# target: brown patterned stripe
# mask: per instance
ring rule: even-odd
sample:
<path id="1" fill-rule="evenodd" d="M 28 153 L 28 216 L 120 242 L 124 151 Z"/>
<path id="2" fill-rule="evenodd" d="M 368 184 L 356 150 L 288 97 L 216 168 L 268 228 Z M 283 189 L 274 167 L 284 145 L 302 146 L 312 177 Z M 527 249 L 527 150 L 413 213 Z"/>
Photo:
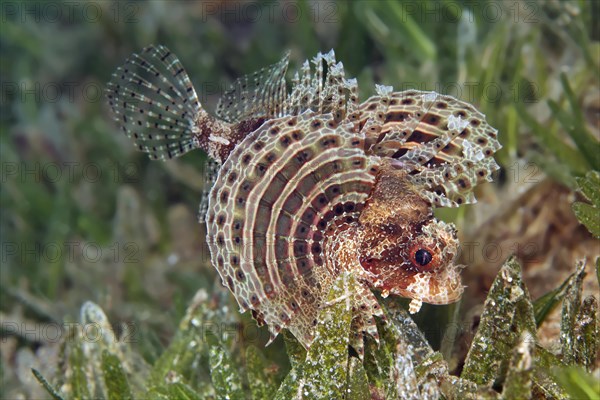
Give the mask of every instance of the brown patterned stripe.
<path id="1" fill-rule="evenodd" d="M 375 179 L 377 158 L 369 158 L 363 153 L 364 138 L 350 130 L 350 126 L 330 125 L 331 115 L 314 116 L 311 112 L 297 116 L 268 121 L 257 131 L 249 136 L 233 151 L 220 172 L 209 206 L 207 238 L 215 264 L 224 282 L 234 293 L 242 309 L 251 308 L 260 311 L 261 317 L 281 327 L 298 314 L 297 325 L 306 324 L 313 313 L 303 313 L 302 309 L 314 307 L 315 293 L 320 285 L 316 275 L 324 273 L 323 250 L 324 227 L 337 218 L 354 218 L 369 194 Z"/>

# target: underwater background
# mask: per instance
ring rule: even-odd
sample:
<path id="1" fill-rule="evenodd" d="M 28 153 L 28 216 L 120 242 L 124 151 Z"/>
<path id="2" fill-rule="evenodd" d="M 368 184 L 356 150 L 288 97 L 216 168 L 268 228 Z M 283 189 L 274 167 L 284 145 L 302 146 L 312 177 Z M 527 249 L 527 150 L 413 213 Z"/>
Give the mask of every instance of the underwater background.
<path id="1" fill-rule="evenodd" d="M 1 205 L 0 336 L 2 398 L 266 398 L 294 393 L 300 380 L 323 392 L 306 391 L 305 397 L 389 398 L 420 394 L 512 398 L 593 397 L 600 392 L 597 307 L 600 222 L 600 3 L 595 1 L 321 1 L 266 2 L 242 1 L 96 1 L 2 2 L 0 37 L 1 98 L 0 109 Z M 398 349 L 404 330 L 382 335 L 389 341 L 361 365 L 354 356 L 335 360 L 325 344 L 307 359 L 320 360 L 331 374 L 304 365 L 304 352 L 289 334 L 265 348 L 269 336 L 266 328 L 258 328 L 248 313 L 242 315 L 210 264 L 205 228 L 196 218 L 205 182 L 206 157 L 200 150 L 168 162 L 151 162 L 144 153 L 138 153 L 112 120 L 103 91 L 113 72 L 129 55 L 151 44 L 165 44 L 183 63 L 206 110 L 213 112 L 220 96 L 235 78 L 275 62 L 291 49 L 290 72 L 318 53 L 334 49 L 348 76 L 358 78 L 361 102 L 375 93 L 375 83 L 393 86 L 395 90 L 434 90 L 474 104 L 498 132 L 503 147 L 495 156 L 502 169 L 477 191 L 478 204 L 435 212 L 439 218 L 457 225 L 462 246 L 463 282 L 467 287 L 461 303 L 447 306 L 426 306 L 416 315 L 411 346 L 429 350 L 408 355 Z M 509 324 L 491 323 L 489 299 L 502 276 L 515 276 L 508 291 L 522 290 L 525 301 L 507 311 L 499 305 L 495 309 Z M 398 321 L 408 301 L 389 298 L 385 302 Z M 528 369 L 511 354 L 537 354 Z M 344 323 L 328 327 L 332 339 L 344 332 Z M 471 344 L 495 337 L 486 351 Z M 509 341 L 498 339 L 506 327 L 515 329 Z M 506 371 L 523 366 L 522 382 Z M 401 372 L 410 364 L 413 378 L 403 381 Z M 344 321 L 343 309 L 333 307 L 331 313 Z M 523 332 L 533 333 L 535 340 L 523 340 Z M 542 377 L 538 368 L 554 372 Z M 579 345 L 568 340 L 583 337 Z"/>

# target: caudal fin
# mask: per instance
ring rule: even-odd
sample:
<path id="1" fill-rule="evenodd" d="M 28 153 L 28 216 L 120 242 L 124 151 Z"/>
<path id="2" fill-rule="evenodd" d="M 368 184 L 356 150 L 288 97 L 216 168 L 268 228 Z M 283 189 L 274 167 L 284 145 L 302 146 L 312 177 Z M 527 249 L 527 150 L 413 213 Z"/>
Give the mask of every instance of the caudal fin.
<path id="1" fill-rule="evenodd" d="M 181 63 L 164 45 L 146 47 L 141 54 L 134 54 L 129 57 L 124 65 L 117 69 L 107 87 L 107 97 L 116 120 L 124 133 L 133 140 L 138 149 L 147 153 L 151 159 L 171 159 L 199 147 L 197 121 L 202 110 L 199 100 L 190 80 Z"/>

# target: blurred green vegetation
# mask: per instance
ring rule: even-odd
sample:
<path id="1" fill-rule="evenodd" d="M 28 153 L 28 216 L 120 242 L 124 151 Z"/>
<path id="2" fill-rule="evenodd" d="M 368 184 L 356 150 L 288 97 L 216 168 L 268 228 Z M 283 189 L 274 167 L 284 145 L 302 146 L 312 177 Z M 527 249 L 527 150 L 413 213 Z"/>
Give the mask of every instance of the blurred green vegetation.
<path id="1" fill-rule="evenodd" d="M 112 398 L 148 392 L 163 398 L 221 396 L 224 390 L 238 396 L 272 394 L 293 366 L 292 373 L 314 377 L 316 372 L 298 365 L 285 354 L 294 344 L 280 339 L 264 350 L 269 335 L 247 315 L 240 316 L 232 296 L 221 287 L 204 244 L 204 227 L 195 221 L 202 188 L 205 156 L 195 151 L 174 162 L 156 163 L 137 153 L 112 122 L 102 92 L 114 69 L 132 53 L 152 43 L 164 44 L 180 57 L 206 108 L 212 111 L 220 94 L 234 78 L 276 61 L 287 50 L 292 49 L 292 71 L 306 59 L 333 48 L 350 76 L 357 76 L 362 100 L 374 93 L 374 83 L 393 85 L 397 90 L 412 88 L 440 91 L 473 103 L 499 132 L 503 148 L 496 157 L 503 168 L 492 188 L 500 195 L 508 189 L 516 160 L 532 161 L 553 181 L 584 194 L 574 206 L 579 218 L 593 231 L 599 219 L 597 177 L 591 170 L 600 170 L 600 21 L 599 1 L 482 2 L 452 1 L 300 1 L 275 3 L 209 1 L 177 2 L 158 1 L 144 2 L 3 2 L 0 29 L 0 69 L 2 80 L 0 111 L 1 202 L 0 231 L 2 246 L 0 309 L 2 320 L 2 397 L 45 395 L 29 370 L 35 367 L 59 392 Z M 95 302 L 107 313 L 106 328 L 125 341 L 109 342 L 95 354 L 97 370 L 76 370 L 92 351 L 65 324 L 85 321 L 79 314 L 85 301 Z M 416 319 L 435 351 L 441 348 L 449 360 L 453 344 L 443 343 L 444 326 L 460 316 L 460 307 L 426 307 Z M 365 390 L 365 378 L 376 385 L 387 380 L 351 360 L 351 369 L 338 371 L 359 394 Z M 588 378 L 573 367 L 555 375 L 567 394 L 585 392 Z M 199 338 L 190 325 L 194 311 L 199 319 L 218 327 L 216 335 Z M 241 358 L 256 366 L 230 386 L 225 383 L 235 373 L 216 369 L 216 364 L 239 370 Z M 458 210 L 439 210 L 439 216 L 456 222 L 459 230 L 469 222 L 465 207 Z M 65 383 L 56 372 L 67 354 L 74 381 Z M 534 325 L 555 304 L 550 296 L 543 305 L 536 304 Z M 397 354 L 394 343 L 379 351 L 386 360 Z M 96 377 L 90 386 L 82 386 L 77 376 Z M 199 289 L 205 290 L 202 304 L 192 300 Z M 507 387 L 521 387 L 519 382 L 506 376 Z M 49 327 L 62 328 L 49 339 Z M 264 387 L 252 384 L 266 376 Z M 157 387 L 146 386 L 148 375 Z M 565 297 L 565 286 L 555 294 Z M 394 371 L 393 363 L 380 368 Z M 519 338 L 511 337 L 510 350 Z M 456 381 L 457 388 L 470 385 Z"/>

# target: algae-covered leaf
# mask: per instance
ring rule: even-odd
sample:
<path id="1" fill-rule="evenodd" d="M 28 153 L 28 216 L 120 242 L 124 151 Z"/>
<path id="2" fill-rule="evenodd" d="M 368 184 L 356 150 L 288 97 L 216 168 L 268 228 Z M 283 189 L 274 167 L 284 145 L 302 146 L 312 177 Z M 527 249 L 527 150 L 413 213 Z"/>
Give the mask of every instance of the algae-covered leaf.
<path id="1" fill-rule="evenodd" d="M 107 390 L 108 399 L 133 399 L 127 378 L 120 362 L 119 358 L 105 350 L 102 352 L 102 371 L 104 376 L 104 380 Z"/>
<path id="2" fill-rule="evenodd" d="M 304 397 L 317 399 L 328 398 L 339 398 L 344 396 L 347 380 L 348 349 L 351 318 L 351 295 L 356 292 L 355 287 L 356 282 L 352 275 L 345 273 L 338 277 L 329 292 L 326 304 L 320 313 L 314 340 L 304 363 L 303 380 L 305 384 L 302 390 Z"/>
<path id="3" fill-rule="evenodd" d="M 83 340 L 84 350 L 91 351 L 100 347 L 106 347 L 112 350 L 117 350 L 117 344 L 116 335 L 108 318 L 100 306 L 90 301 L 86 301 L 82 306 L 80 312 L 80 321 L 85 330 L 86 336 L 93 337 L 95 340 Z M 97 355 L 101 357 L 101 352 Z"/>
<path id="4" fill-rule="evenodd" d="M 570 281 L 563 304 L 561 322 L 561 327 L 560 340 L 562 351 L 562 360 L 565 364 L 570 365 L 575 363 L 577 358 L 577 349 L 576 345 L 577 339 L 575 331 L 576 320 L 578 316 L 581 303 L 582 287 L 583 279 L 585 275 L 585 262 L 581 261 L 577 264 L 575 276 Z"/>
<path id="5" fill-rule="evenodd" d="M 586 203 L 576 202 L 572 206 L 574 212 L 577 218 L 596 238 L 600 238 L 600 209 L 594 207 Z"/>
<path id="6" fill-rule="evenodd" d="M 57 390 L 44 378 L 40 372 L 35 369 L 32 369 L 32 372 L 37 381 L 41 384 L 51 397 L 55 400 L 63 400 L 63 398 Z"/>
<path id="7" fill-rule="evenodd" d="M 420 329 L 405 309 L 397 299 L 390 298 L 381 301 L 387 322 L 378 325 L 380 340 L 379 345 L 369 338 L 367 342 L 364 364 L 371 388 L 372 395 L 384 398 L 408 398 L 415 397 L 419 398 L 438 397 L 439 387 L 428 380 L 432 376 L 438 377 L 441 381 L 449 378 L 447 364 L 440 353 L 433 350 Z M 429 382 L 420 386 L 423 381 Z"/>
<path id="8" fill-rule="evenodd" d="M 284 329 L 283 335 L 287 353 L 292 367 L 295 367 L 299 364 L 305 361 L 307 352 L 297 339 L 288 331 Z"/>
<path id="9" fill-rule="evenodd" d="M 233 313 L 228 313 L 225 306 L 226 297 L 216 295 L 209 298 L 208 293 L 201 288 L 194 297 L 179 325 L 178 329 L 171 343 L 155 363 L 147 383 L 146 397 L 177 398 L 182 396 L 174 395 L 173 392 L 187 393 L 186 397 L 194 395 L 200 398 L 214 398 L 216 393 L 217 397 L 228 395 L 232 398 L 244 398 L 240 377 L 237 370 L 232 363 L 231 356 L 226 350 L 226 345 L 214 335 L 218 335 L 224 342 L 231 341 L 233 337 L 227 334 L 230 329 L 222 330 L 229 324 L 234 323 Z"/>
<path id="10" fill-rule="evenodd" d="M 208 331 L 206 336 L 209 346 L 209 357 L 211 378 L 216 392 L 219 398 L 236 399 L 245 399 L 241 381 L 238 371 L 234 364 L 230 353 L 226 351 L 212 332 Z"/>
<path id="11" fill-rule="evenodd" d="M 391 378 L 394 368 L 394 356 L 387 344 L 385 338 L 381 337 L 379 345 L 373 340 L 368 337 L 366 341 L 364 363 L 365 368 L 369 381 L 372 386 L 372 392 L 382 398 L 397 398 L 398 396 L 394 382 Z"/>
<path id="12" fill-rule="evenodd" d="M 493 283 L 485 303 L 480 325 L 467 356 L 461 377 L 479 384 L 491 385 L 504 368 L 518 339 L 522 334 L 527 333 L 533 338 L 536 330 L 533 309 L 527 290 L 524 285 L 521 274 L 521 267 L 512 256 L 502 267 Z"/>
<path id="13" fill-rule="evenodd" d="M 280 386 L 274 398 L 276 400 L 302 399 L 300 378 L 303 373 L 303 364 L 301 364 L 291 370 L 286 377 Z"/>
<path id="14" fill-rule="evenodd" d="M 348 368 L 348 377 L 347 400 L 358 400 L 369 399 L 370 397 L 368 378 L 364 368 L 360 360 L 353 357 L 350 360 Z"/>
<path id="15" fill-rule="evenodd" d="M 147 392 L 145 397 L 156 400 L 200 400 L 209 397 L 214 397 L 214 394 L 207 396 L 203 396 L 196 392 L 188 385 L 183 382 L 179 381 L 175 377 L 175 381 L 170 382 L 163 385 L 157 385 Z"/>
<path id="16" fill-rule="evenodd" d="M 90 391 L 88 385 L 88 380 L 85 369 L 89 362 L 86 358 L 82 349 L 82 347 L 78 340 L 76 340 L 71 347 L 71 353 L 69 359 L 69 365 L 71 369 L 70 387 L 73 398 L 82 399 L 91 398 Z"/>
<path id="17" fill-rule="evenodd" d="M 79 334 L 77 342 L 80 346 L 85 362 L 84 369 L 87 387 L 92 397 L 124 398 L 127 393 L 132 397 L 132 389 L 143 390 L 147 368 L 146 364 L 139 354 L 131 350 L 125 340 L 120 340 L 114 331 L 110 322 L 102 308 L 93 302 L 87 301 L 82 306 L 80 312 L 80 321 L 83 331 Z M 124 378 L 128 388 L 127 392 L 110 393 L 112 389 L 116 389 L 116 375 L 109 377 L 105 376 L 105 368 L 110 366 L 105 364 L 104 351 L 109 352 L 119 366 L 120 373 L 134 378 L 130 381 Z M 107 383 L 113 384 L 112 388 L 107 388 Z M 117 370 L 111 370 L 111 373 L 117 374 Z"/>
<path id="18" fill-rule="evenodd" d="M 200 341 L 198 341 L 195 333 L 190 331 L 179 331 L 176 335 L 166 350 L 161 355 L 154 365 L 151 372 L 149 382 L 149 388 L 163 383 L 167 375 L 172 371 L 185 375 L 188 368 L 197 361 L 199 361 L 200 355 L 203 348 Z"/>
<path id="19" fill-rule="evenodd" d="M 265 358 L 255 346 L 251 345 L 246 350 L 246 366 L 248 381 L 253 399 L 271 399 L 274 395 L 277 389 L 273 374 L 269 374 L 265 371 L 267 370 Z"/>
<path id="20" fill-rule="evenodd" d="M 37 371 L 33 371 L 34 375 L 54 398 L 65 396 L 69 398 L 91 398 L 128 399 L 134 398 L 132 388 L 142 392 L 145 379 L 146 365 L 140 355 L 131 351 L 126 342 L 119 340 L 103 310 L 97 305 L 88 301 L 81 306 L 79 323 L 71 325 L 66 339 L 61 346 L 61 357 L 63 361 L 60 365 L 64 379 L 59 385 L 62 394 L 50 386 Z M 131 380 L 133 373 L 135 377 Z"/>
<path id="21" fill-rule="evenodd" d="M 328 294 L 326 303 L 320 311 L 314 340 L 306 356 L 306 360 L 293 368 L 282 384 L 276 395 L 275 399 L 282 399 L 301 398 L 305 399 L 340 398 L 344 397 L 347 385 L 348 351 L 350 324 L 352 315 L 350 301 L 352 295 L 355 291 L 355 280 L 353 276 L 347 273 L 342 273 L 334 282 Z"/>
<path id="22" fill-rule="evenodd" d="M 491 388 L 482 385 L 478 385 L 465 379 L 459 378 L 449 374 L 448 365 L 443 356 L 440 352 L 431 352 L 418 363 L 415 367 L 416 378 L 419 384 L 418 399 L 436 400 L 441 398 L 452 399 L 495 399 L 499 398 L 499 394 Z M 412 397 L 403 392 L 401 398 L 409 398 Z M 413 358 L 414 363 L 417 358 Z"/>
<path id="23" fill-rule="evenodd" d="M 92 396 L 96 396 L 105 395 L 106 390 L 102 373 L 102 352 L 106 349 L 114 353 L 118 353 L 122 355 L 117 337 L 108 318 L 102 308 L 98 305 L 90 301 L 86 301 L 82 306 L 80 310 L 80 323 L 83 328 L 77 337 L 78 339 L 73 352 L 82 354 L 76 354 L 74 360 L 78 360 L 71 366 L 75 369 L 79 367 L 75 364 L 79 362 L 83 363 L 82 370 L 85 380 L 82 384 L 86 386 Z"/>
<path id="24" fill-rule="evenodd" d="M 174 383 L 167 385 L 169 397 L 169 399 L 176 400 L 201 400 L 204 398 L 201 396 L 188 385 L 183 382 L 174 382 Z"/>
<path id="25" fill-rule="evenodd" d="M 419 399 L 436 400 L 441 398 L 452 399 L 497 399 L 500 397 L 498 393 L 490 387 L 475 384 L 475 383 L 449 374 L 448 365 L 440 352 L 432 352 L 419 363 L 415 368 L 415 370 L 419 384 Z M 409 397 L 404 394 L 403 396 Z"/>
<path id="26" fill-rule="evenodd" d="M 558 288 L 554 289 L 540 297 L 533 303 L 536 323 L 536 326 L 539 327 L 543 322 L 547 316 L 563 299 L 570 281 L 574 275 L 570 275 Z"/>
<path id="27" fill-rule="evenodd" d="M 577 202 L 573 203 L 572 208 L 577 218 L 596 238 L 600 238 L 600 173 L 597 171 L 589 171 L 584 178 L 578 177 L 576 179 L 578 189 L 592 204 Z"/>
<path id="28" fill-rule="evenodd" d="M 592 370 L 594 367 L 599 344 L 599 339 L 597 322 L 598 300 L 592 296 L 588 296 L 583 302 L 580 308 L 576 319 L 574 328 L 575 342 L 575 361 L 578 365 L 582 366 L 588 370 Z"/>
<path id="29" fill-rule="evenodd" d="M 367 340 L 365 356 L 365 369 L 374 394 L 386 398 L 407 398 L 425 396 L 418 388 L 418 382 L 420 378 L 437 369 L 438 365 L 433 366 L 427 359 L 434 354 L 440 357 L 443 370 L 447 372 L 446 364 L 440 353 L 435 353 L 416 324 L 405 309 L 400 306 L 399 302 L 392 299 L 383 302 L 383 309 L 388 323 L 378 325 L 380 336 L 380 342 L 378 346 L 372 339 Z"/>
<path id="30" fill-rule="evenodd" d="M 535 350 L 535 363 L 536 361 L 533 383 L 533 392 L 539 394 L 541 398 L 558 399 L 568 399 L 567 395 L 562 388 L 556 381 L 554 377 L 550 373 L 550 371 L 558 367 L 559 368 L 565 367 L 558 357 L 540 345 L 536 345 Z"/>
<path id="31" fill-rule="evenodd" d="M 531 398 L 532 386 L 532 380 L 534 372 L 534 360 L 535 340 L 527 334 L 523 334 L 520 338 L 518 345 L 513 349 L 506 378 L 503 389 L 502 395 L 505 400 L 515 399 Z"/>
<path id="32" fill-rule="evenodd" d="M 209 305 L 207 292 L 202 289 L 197 292 L 188 308 L 184 317 L 180 323 L 179 328 L 170 344 L 153 365 L 147 385 L 147 390 L 152 390 L 166 384 L 170 377 L 174 374 L 181 377 L 189 384 L 193 383 L 194 389 L 201 391 L 203 387 L 213 388 L 209 376 L 209 369 L 207 353 L 207 343 L 204 333 L 209 327 L 217 325 L 211 321 L 221 316 L 214 317 L 215 312 Z M 157 391 L 165 394 L 168 389 L 164 391 Z"/>
<path id="33" fill-rule="evenodd" d="M 407 346 L 403 341 L 397 343 L 394 358 L 394 366 L 392 376 L 392 378 L 395 384 L 397 393 L 400 398 L 411 400 L 417 400 L 422 398 L 420 393 L 416 374 L 413 362 L 413 354 L 411 346 Z"/>
<path id="34" fill-rule="evenodd" d="M 414 356 L 414 361 L 419 363 L 424 359 L 432 355 L 434 351 L 422 332 L 405 308 L 401 307 L 397 301 L 390 301 L 384 309 L 388 322 L 380 327 L 380 336 L 385 339 L 385 343 L 389 344 L 390 350 L 394 351 L 394 344 L 401 340 L 405 341 L 412 349 Z"/>
<path id="35" fill-rule="evenodd" d="M 578 365 L 590 370 L 594 365 L 599 343 L 598 342 L 599 338 L 597 321 L 598 301 L 592 296 L 588 296 L 582 303 L 583 280 L 586 274 L 585 271 L 586 261 L 579 261 L 576 272 L 568 287 L 563 304 L 563 311 L 562 315 L 560 340 L 562 349 L 562 359 L 565 364 L 570 365 Z"/>
<path id="36" fill-rule="evenodd" d="M 575 177 L 578 187 L 578 188 L 585 197 L 592 202 L 595 207 L 600 207 L 600 173 L 597 171 L 589 171 L 585 177 Z"/>
<path id="37" fill-rule="evenodd" d="M 441 382 L 440 387 L 445 399 L 461 399 L 484 400 L 496 400 L 500 398 L 500 394 L 491 388 L 486 386 L 478 385 L 473 382 L 452 375 L 448 375 L 448 377 Z"/>

